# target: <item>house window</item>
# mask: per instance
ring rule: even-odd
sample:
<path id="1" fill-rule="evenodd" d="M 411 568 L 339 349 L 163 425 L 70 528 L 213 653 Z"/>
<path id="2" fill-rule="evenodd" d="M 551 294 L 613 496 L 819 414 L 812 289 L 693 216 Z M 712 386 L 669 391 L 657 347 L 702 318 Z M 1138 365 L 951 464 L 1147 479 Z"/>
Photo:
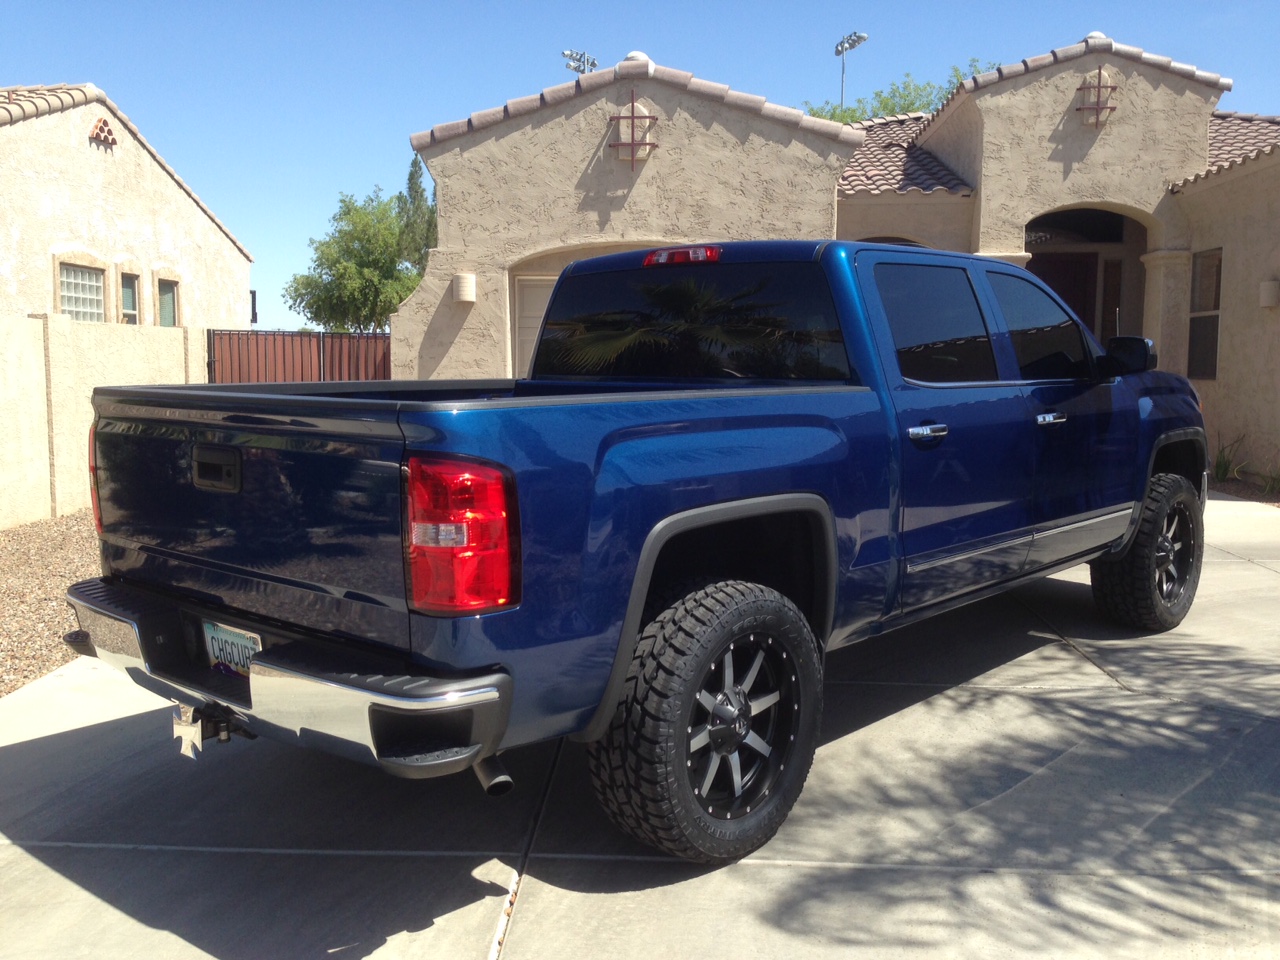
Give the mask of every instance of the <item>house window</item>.
<path id="1" fill-rule="evenodd" d="M 75 320 L 98 322 L 105 322 L 104 297 L 104 271 L 70 264 L 59 264 L 60 295 L 60 312 L 70 315 Z"/>
<path id="2" fill-rule="evenodd" d="M 1187 377 L 1192 379 L 1213 380 L 1217 377 L 1222 256 L 1220 248 L 1193 254 Z"/>
<path id="3" fill-rule="evenodd" d="M 175 281 L 162 280 L 158 281 L 158 324 L 163 327 L 173 327 L 177 325 L 178 305 L 178 285 Z"/>
<path id="4" fill-rule="evenodd" d="M 124 323 L 136 325 L 139 321 L 138 294 L 138 283 L 139 279 L 136 275 L 122 274 L 121 279 L 121 309 L 122 319 Z"/>

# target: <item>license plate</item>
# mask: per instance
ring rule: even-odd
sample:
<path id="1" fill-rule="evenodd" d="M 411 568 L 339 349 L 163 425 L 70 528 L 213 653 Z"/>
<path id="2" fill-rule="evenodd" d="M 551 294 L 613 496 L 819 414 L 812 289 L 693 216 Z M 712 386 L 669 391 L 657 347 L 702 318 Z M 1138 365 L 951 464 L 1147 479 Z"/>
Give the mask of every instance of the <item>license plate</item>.
<path id="1" fill-rule="evenodd" d="M 206 647 L 213 669 L 227 675 L 248 678 L 250 673 L 250 661 L 253 654 L 262 651 L 261 636 L 222 624 L 205 620 L 203 626 Z"/>

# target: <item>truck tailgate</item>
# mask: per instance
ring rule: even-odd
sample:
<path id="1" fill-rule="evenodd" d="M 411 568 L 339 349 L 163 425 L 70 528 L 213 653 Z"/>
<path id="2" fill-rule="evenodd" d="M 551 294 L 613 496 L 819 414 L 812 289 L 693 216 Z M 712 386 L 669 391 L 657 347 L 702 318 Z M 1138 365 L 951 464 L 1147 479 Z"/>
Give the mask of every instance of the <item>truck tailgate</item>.
<path id="1" fill-rule="evenodd" d="M 95 391 L 95 452 L 101 516 L 104 573 L 140 586 L 160 588 L 205 608 L 268 618 L 308 629 L 405 649 L 410 643 L 404 591 L 400 471 L 404 445 L 395 402 L 272 396 L 268 413 L 249 396 L 180 390 L 112 388 Z"/>

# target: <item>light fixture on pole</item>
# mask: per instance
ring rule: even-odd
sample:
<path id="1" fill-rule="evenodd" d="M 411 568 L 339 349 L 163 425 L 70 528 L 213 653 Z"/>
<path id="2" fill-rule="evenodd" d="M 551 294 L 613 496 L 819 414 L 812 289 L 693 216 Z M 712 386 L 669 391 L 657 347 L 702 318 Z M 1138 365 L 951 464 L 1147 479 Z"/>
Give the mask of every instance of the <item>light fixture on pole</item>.
<path id="1" fill-rule="evenodd" d="M 573 50 L 566 50 L 562 52 L 562 57 L 569 61 L 565 64 L 566 68 L 571 70 L 581 75 L 593 70 L 599 65 L 594 57 L 589 56 L 586 52 Z"/>
<path id="2" fill-rule="evenodd" d="M 854 49 L 863 43 L 868 39 L 868 34 L 855 32 L 842 38 L 836 46 L 835 55 L 839 56 L 842 62 L 841 75 L 841 94 L 840 105 L 842 112 L 845 105 L 845 54 L 849 51 Z"/>

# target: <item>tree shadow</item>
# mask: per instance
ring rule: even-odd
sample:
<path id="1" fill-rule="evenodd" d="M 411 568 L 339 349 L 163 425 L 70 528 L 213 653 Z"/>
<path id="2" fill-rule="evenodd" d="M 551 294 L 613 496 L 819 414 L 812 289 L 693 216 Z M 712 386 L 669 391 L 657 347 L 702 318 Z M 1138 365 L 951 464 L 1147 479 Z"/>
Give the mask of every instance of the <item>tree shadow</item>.
<path id="1" fill-rule="evenodd" d="M 721 904 L 714 925 L 732 939 L 763 924 L 786 942 L 975 954 L 997 942 L 1008 952 L 1136 953 L 1176 938 L 1214 944 L 1271 922 L 1259 912 L 1280 895 L 1280 723 L 1128 691 L 1090 667 L 1047 626 L 1075 609 L 1089 642 L 1124 644 L 1138 659 L 1148 650 L 1153 670 L 1221 678 L 1269 669 L 1255 660 L 1210 658 L 1194 638 L 1114 632 L 1095 616 L 1079 584 L 1053 579 L 836 652 L 827 659 L 827 703 L 821 746 L 803 796 L 777 838 L 743 864 L 716 871 L 661 858 L 617 833 L 593 801 L 582 744 L 545 744 L 506 754 L 518 789 L 500 801 L 483 800 L 472 777 L 402 782 L 360 765 L 263 741 L 215 746 L 194 766 L 169 750 L 166 712 L 143 714 L 0 748 L 0 831 L 36 861 L 139 924 L 170 933 L 218 958 L 366 956 L 399 935 L 428 930 L 448 916 L 451 929 L 475 927 L 461 943 L 484 956 L 502 913 L 510 873 L 521 869 L 556 904 L 550 915 L 528 917 L 550 923 L 578 899 L 610 894 L 610 908 L 585 912 L 577 925 L 621 943 L 649 943 L 652 914 L 630 908 L 664 886 Z M 760 871 L 782 871 L 779 882 L 759 883 Z M 522 895 L 515 912 L 542 909 Z"/>

